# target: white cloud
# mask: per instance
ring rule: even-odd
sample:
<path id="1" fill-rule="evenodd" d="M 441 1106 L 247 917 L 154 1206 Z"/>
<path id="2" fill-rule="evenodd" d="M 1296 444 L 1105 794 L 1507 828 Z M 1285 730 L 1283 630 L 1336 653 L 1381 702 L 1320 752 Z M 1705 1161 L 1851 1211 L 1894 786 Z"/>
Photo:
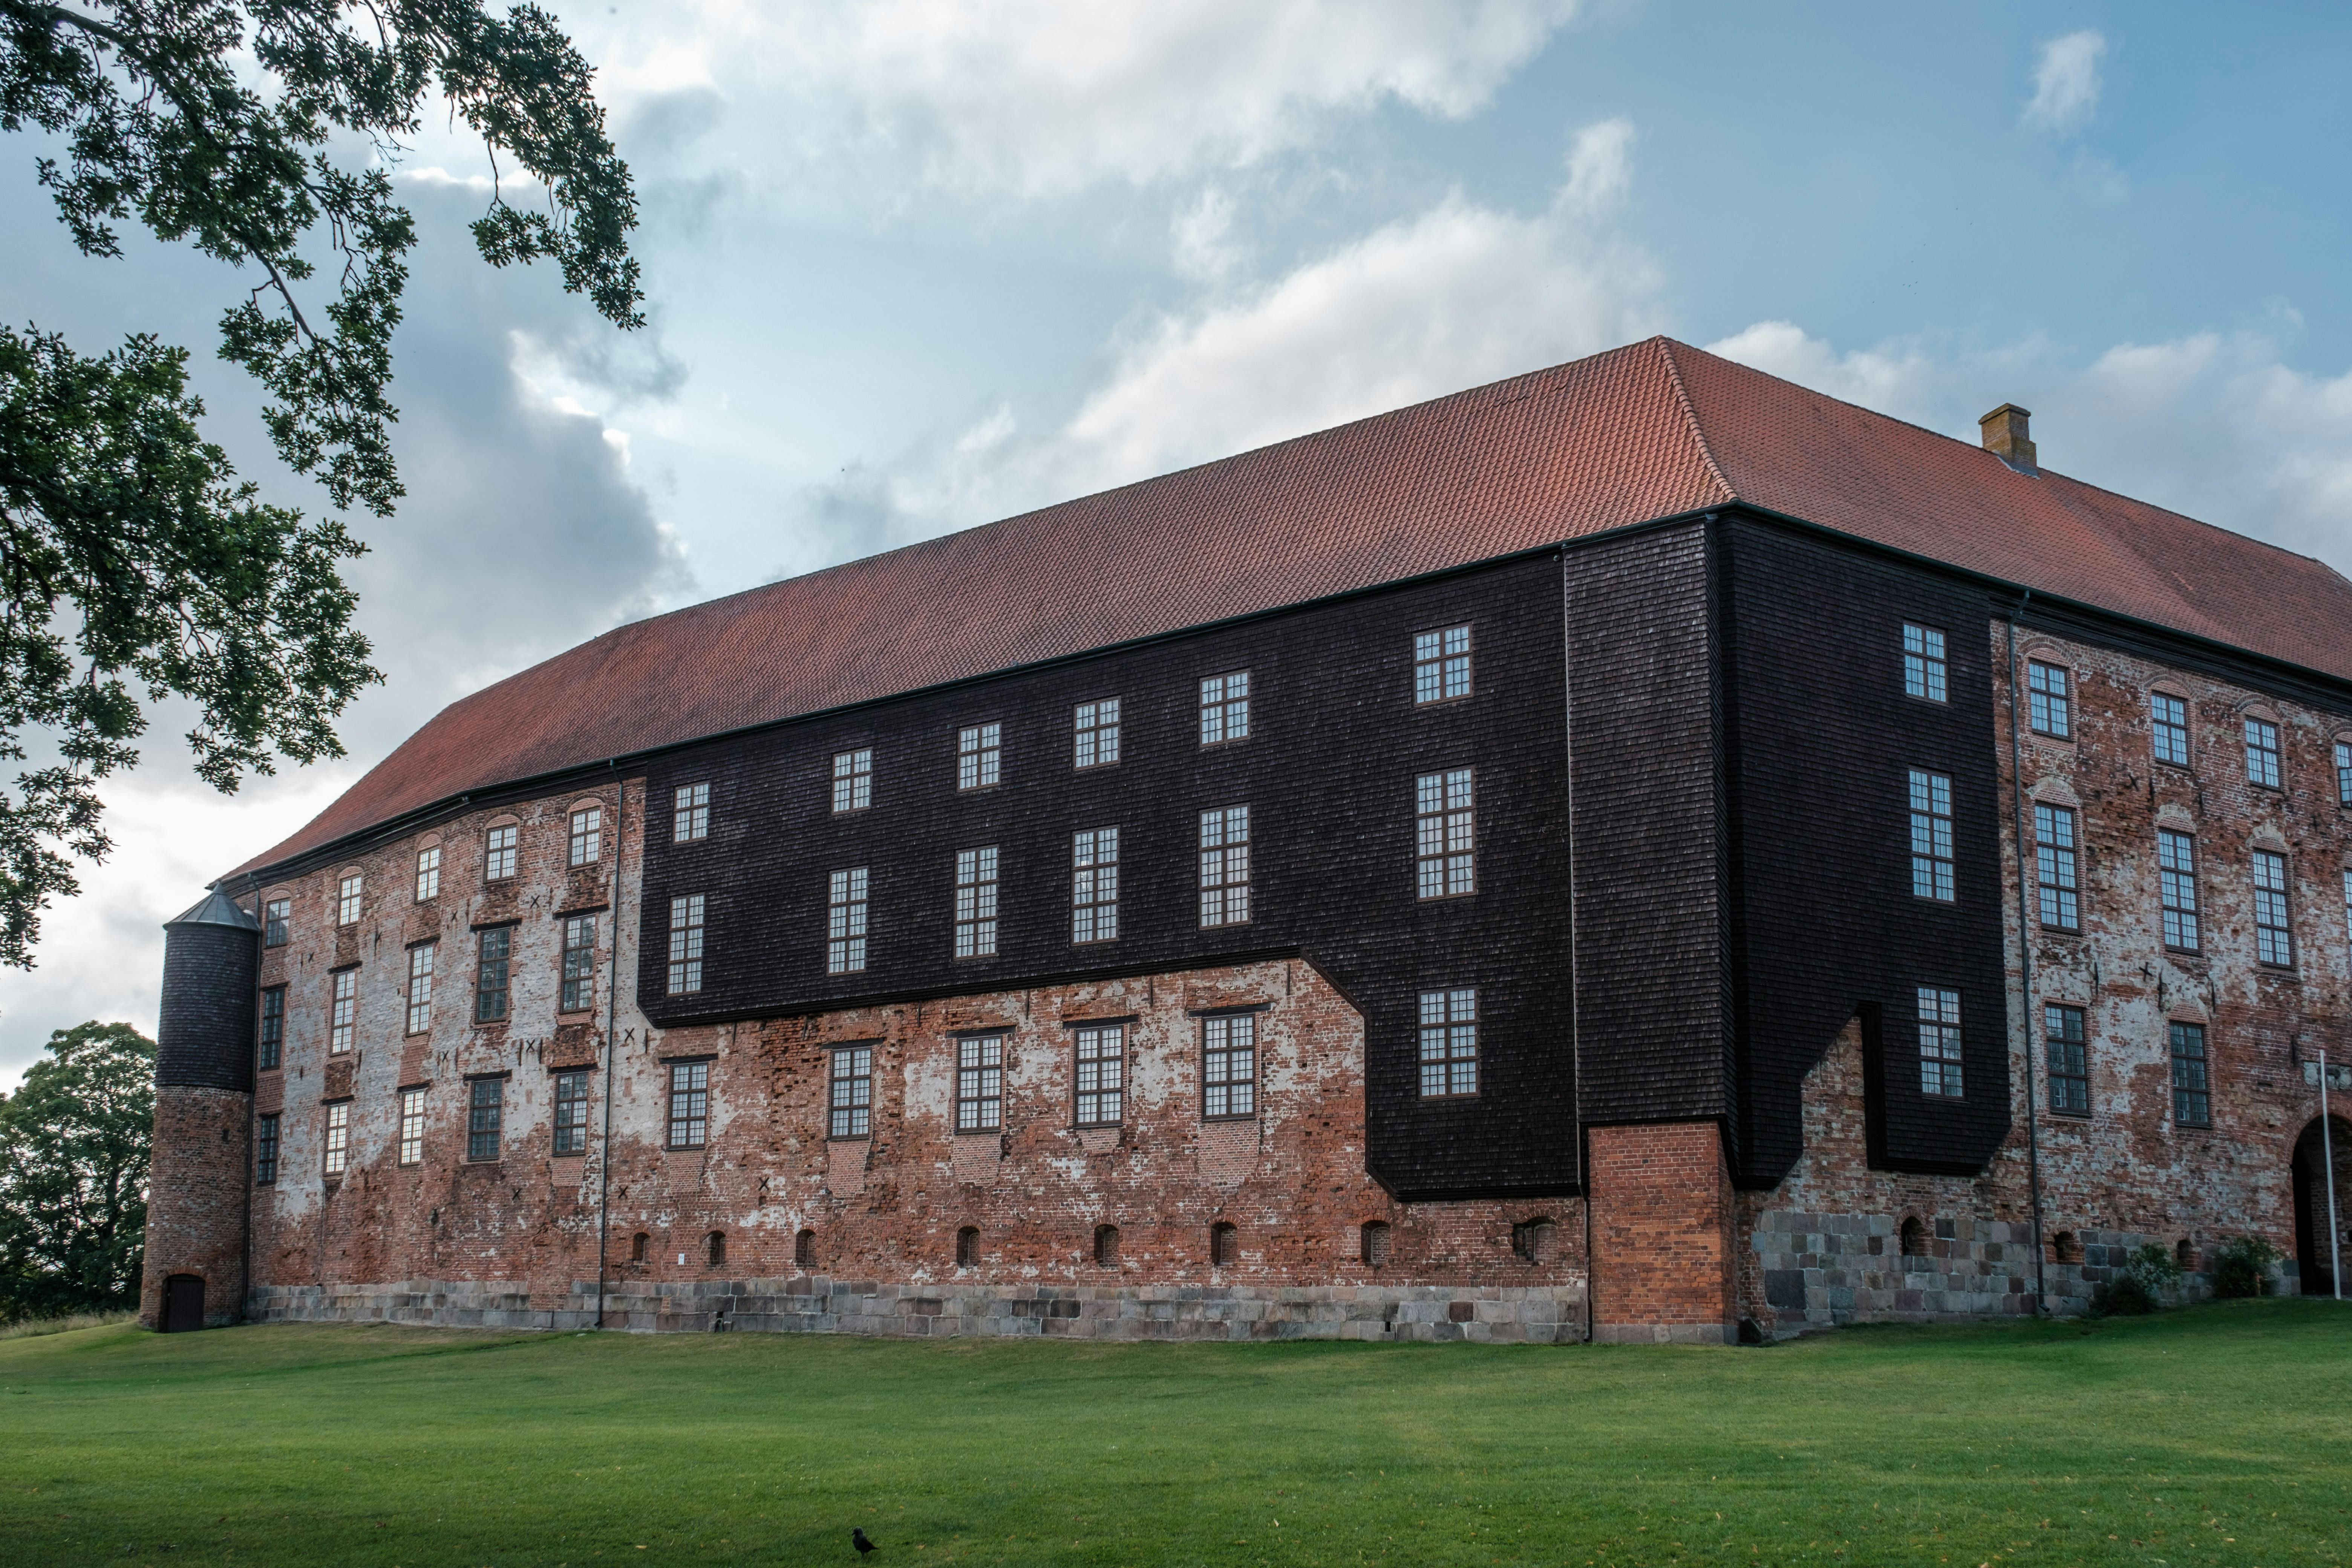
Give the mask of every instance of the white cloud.
<path id="1" fill-rule="evenodd" d="M 1218 187 L 1205 188 L 1190 205 L 1179 210 L 1171 223 L 1173 267 L 1180 275 L 1199 281 L 1220 282 L 1248 258 L 1247 247 L 1236 240 L 1232 232 L 1234 209 L 1233 199 Z"/>
<path id="2" fill-rule="evenodd" d="M 2044 43 L 2034 74 L 2034 94 L 2022 110 L 2021 121 L 2029 128 L 2063 136 L 2082 129 L 2096 112 L 2102 84 L 2098 65 L 2108 46 L 2102 33 L 2085 28 Z"/>
<path id="3" fill-rule="evenodd" d="M 1811 337 L 1792 322 L 1778 321 L 1755 323 L 1737 334 L 1706 345 L 1709 352 L 1852 403 L 1918 423 L 1928 423 L 1936 411 L 1938 375 L 1934 366 L 1916 347 L 1851 351 L 1840 356 L 1826 342 Z"/>

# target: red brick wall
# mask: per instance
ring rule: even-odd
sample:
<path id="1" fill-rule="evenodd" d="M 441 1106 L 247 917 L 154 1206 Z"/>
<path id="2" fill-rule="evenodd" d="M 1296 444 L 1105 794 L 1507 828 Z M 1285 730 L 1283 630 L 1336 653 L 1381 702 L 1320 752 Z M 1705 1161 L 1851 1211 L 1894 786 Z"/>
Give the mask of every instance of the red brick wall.
<path id="1" fill-rule="evenodd" d="M 160 1327 L 164 1279 L 171 1274 L 192 1273 L 205 1279 L 207 1324 L 231 1323 L 242 1316 L 248 1122 L 252 1097 L 232 1090 L 165 1085 L 158 1089 L 141 1300 L 141 1321 L 150 1328 Z"/>
<path id="2" fill-rule="evenodd" d="M 1594 1128 L 1588 1134 L 1588 1169 L 1592 1213 L 1592 1289 L 1594 1337 L 1599 1340 L 1682 1340 L 1716 1343 L 1735 1334 L 1733 1197 L 1718 1127 L 1713 1121 Z"/>

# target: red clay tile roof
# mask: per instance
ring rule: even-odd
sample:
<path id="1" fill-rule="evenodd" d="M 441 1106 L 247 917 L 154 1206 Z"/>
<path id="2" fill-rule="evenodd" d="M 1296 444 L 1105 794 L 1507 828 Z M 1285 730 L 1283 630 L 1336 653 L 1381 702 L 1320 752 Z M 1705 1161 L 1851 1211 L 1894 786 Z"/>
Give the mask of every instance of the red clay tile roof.
<path id="1" fill-rule="evenodd" d="M 2018 475 L 1990 453 L 1659 337 L 1588 358 L 623 626 L 452 704 L 295 835 L 238 869 L 266 867 L 456 795 L 584 763 L 1343 592 L 1737 500 L 2029 587 L 2352 680 L 2352 584 L 2323 564 L 2055 474 Z"/>

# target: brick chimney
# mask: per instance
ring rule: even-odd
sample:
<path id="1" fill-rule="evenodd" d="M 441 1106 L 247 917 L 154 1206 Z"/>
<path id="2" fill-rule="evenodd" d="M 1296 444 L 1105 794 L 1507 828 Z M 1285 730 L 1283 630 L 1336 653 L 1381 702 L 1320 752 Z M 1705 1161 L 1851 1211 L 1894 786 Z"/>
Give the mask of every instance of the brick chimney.
<path id="1" fill-rule="evenodd" d="M 2029 437 L 2030 411 L 2013 404 L 2005 403 L 1979 418 L 1982 446 L 2021 474 L 2037 474 L 2035 444 Z"/>

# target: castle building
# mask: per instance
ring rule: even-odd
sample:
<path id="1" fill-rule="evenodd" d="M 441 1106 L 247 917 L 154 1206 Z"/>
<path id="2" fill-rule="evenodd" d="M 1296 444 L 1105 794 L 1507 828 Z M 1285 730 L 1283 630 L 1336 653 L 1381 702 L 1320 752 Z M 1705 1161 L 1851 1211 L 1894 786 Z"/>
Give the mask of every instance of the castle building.
<path id="1" fill-rule="evenodd" d="M 2024 410 L 2003 405 L 1972 447 L 1659 339 L 625 626 L 451 705 L 299 832 L 229 872 L 168 934 L 145 1317 L 956 1333 L 1726 1341 L 1853 1321 L 2076 1310 L 2132 1248 L 2161 1242 L 2200 1289 L 2215 1247 L 2253 1234 L 2288 1255 L 2281 1289 L 2327 1289 L 2332 1226 L 2352 1218 L 2352 1125 L 2322 1136 L 2318 1063 L 2352 1055 L 2352 584 L 2319 563 L 2037 468 Z"/>

